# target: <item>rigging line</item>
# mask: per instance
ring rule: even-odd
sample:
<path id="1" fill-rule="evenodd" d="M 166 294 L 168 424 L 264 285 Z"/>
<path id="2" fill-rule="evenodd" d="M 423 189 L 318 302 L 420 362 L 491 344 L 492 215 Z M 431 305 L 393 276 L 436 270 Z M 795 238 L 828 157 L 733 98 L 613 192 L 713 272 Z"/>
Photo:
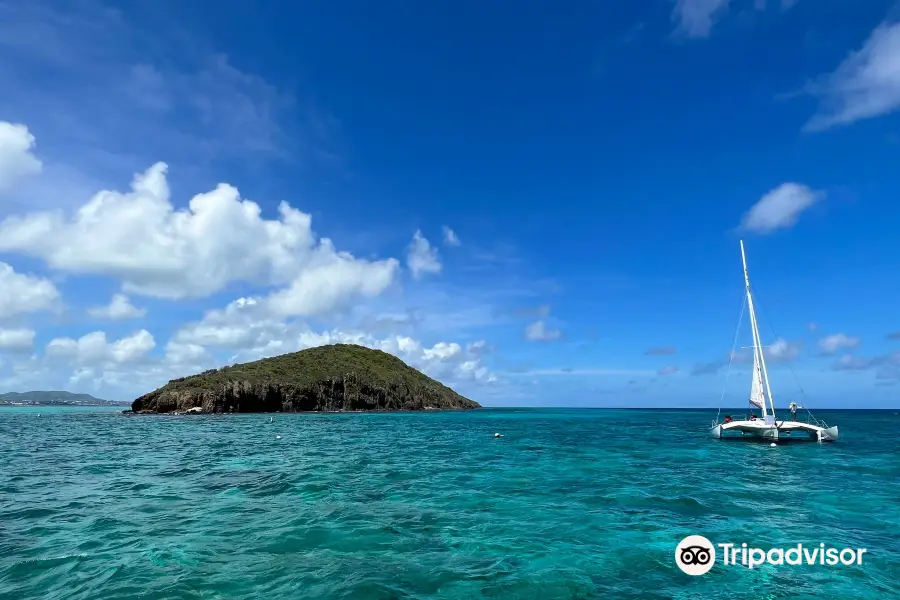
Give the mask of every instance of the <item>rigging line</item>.
<path id="1" fill-rule="evenodd" d="M 796 375 L 789 361 L 787 365 L 804 400 L 804 408 L 809 416 L 813 418 L 815 421 L 819 421 L 812 413 L 806 405 L 806 401 L 805 400 L 809 398 Z M 779 336 L 777 334 L 771 322 L 766 317 L 766 321 L 773 335 L 777 340 Z M 758 293 L 754 288 L 753 292 L 757 299 L 757 303 L 759 304 L 759 308 L 763 309 L 763 303 Z M 766 312 L 764 309 L 762 312 Z"/>
<path id="2" fill-rule="evenodd" d="M 729 358 L 729 362 L 726 374 L 726 376 L 719 402 L 719 410 L 717 413 L 717 423 L 718 421 L 718 417 L 721 411 L 721 406 L 725 393 L 734 357 L 737 337 L 738 337 L 742 320 L 746 305 L 746 297 L 742 295 L 741 310 L 733 338 L 733 343 Z"/>

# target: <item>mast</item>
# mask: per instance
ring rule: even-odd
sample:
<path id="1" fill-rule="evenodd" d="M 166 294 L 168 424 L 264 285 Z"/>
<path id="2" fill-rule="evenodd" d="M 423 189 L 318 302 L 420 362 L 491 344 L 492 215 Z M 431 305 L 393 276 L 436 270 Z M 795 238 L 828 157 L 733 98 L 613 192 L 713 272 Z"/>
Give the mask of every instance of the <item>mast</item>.
<path id="1" fill-rule="evenodd" d="M 763 347 L 760 339 L 751 291 L 743 240 L 740 240 L 741 252 L 745 285 L 751 325 L 755 360 L 758 361 L 763 381 L 765 385 L 765 394 L 768 398 L 773 419 L 775 415 L 775 410 L 769 382 L 767 374 L 766 364 L 764 358 Z M 764 398 L 763 402 L 762 413 L 764 419 L 767 415 Z"/>

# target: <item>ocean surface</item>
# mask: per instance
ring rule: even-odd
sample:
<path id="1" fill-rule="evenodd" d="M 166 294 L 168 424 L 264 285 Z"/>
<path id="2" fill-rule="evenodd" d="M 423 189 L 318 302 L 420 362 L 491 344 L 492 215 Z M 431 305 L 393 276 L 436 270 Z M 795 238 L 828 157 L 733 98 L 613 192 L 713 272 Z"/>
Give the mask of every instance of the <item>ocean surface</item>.
<path id="1" fill-rule="evenodd" d="M 0 408 L 0 598 L 5 600 L 202 599 L 491 599 L 900 598 L 900 411 L 820 411 L 816 415 L 841 428 L 841 440 L 834 444 L 725 442 L 704 435 L 716 411 L 489 409 L 462 413 L 273 415 L 195 416 L 127 416 L 108 408 Z M 682 574 L 673 560 L 677 543 L 689 534 L 704 535 L 715 543 L 743 543 L 760 548 L 808 546 L 867 548 L 859 566 L 716 566 L 704 576 Z"/>

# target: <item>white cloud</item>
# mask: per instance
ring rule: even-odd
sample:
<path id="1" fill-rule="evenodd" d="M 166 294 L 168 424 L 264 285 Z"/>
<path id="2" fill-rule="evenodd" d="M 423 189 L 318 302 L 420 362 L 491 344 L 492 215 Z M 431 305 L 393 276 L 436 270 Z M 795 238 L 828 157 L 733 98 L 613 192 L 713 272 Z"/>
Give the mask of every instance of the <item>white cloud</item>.
<path id="1" fill-rule="evenodd" d="M 260 301 L 254 298 L 240 298 L 228 304 L 225 308 L 208 311 L 201 321 L 187 324 L 177 331 L 173 338 L 173 342 L 178 344 L 227 349 L 231 350 L 263 348 L 270 343 L 279 341 L 285 334 L 287 327 L 285 323 L 267 314 Z"/>
<path id="2" fill-rule="evenodd" d="M 729 0 L 676 0 L 672 13 L 672 19 L 677 22 L 679 30 L 688 37 L 707 37 L 710 33 L 715 22 L 728 8 Z"/>
<path id="3" fill-rule="evenodd" d="M 842 349 L 857 348 L 860 344 L 860 338 L 856 337 L 848 336 L 842 333 L 832 334 L 821 339 L 818 344 L 822 353 L 831 355 Z"/>
<path id="4" fill-rule="evenodd" d="M 460 246 L 461 243 L 456 233 L 449 226 L 444 226 L 443 229 L 444 241 L 446 245 L 453 246 Z"/>
<path id="5" fill-rule="evenodd" d="M 134 363 L 144 358 L 156 345 L 153 336 L 147 331 L 142 329 L 129 336 L 123 338 L 111 343 L 107 341 L 107 337 L 104 331 L 98 331 L 86 334 L 77 340 L 70 338 L 55 338 L 47 345 L 46 356 L 52 359 L 69 359 L 79 366 L 89 368 L 107 365 L 120 365 Z"/>
<path id="6" fill-rule="evenodd" d="M 442 266 L 439 260 L 436 248 L 432 248 L 427 239 L 417 230 L 414 235 L 408 249 L 407 264 L 412 273 L 413 277 L 417 279 L 427 273 L 436 274 L 441 272 Z"/>
<path id="7" fill-rule="evenodd" d="M 549 328 L 544 320 L 539 320 L 525 327 L 525 338 L 532 341 L 550 341 L 558 339 L 561 337 L 561 332 L 557 329 Z"/>
<path id="8" fill-rule="evenodd" d="M 657 371 L 657 374 L 663 376 L 676 374 L 679 370 L 678 367 L 670 365 L 662 368 Z"/>
<path id="9" fill-rule="evenodd" d="M 203 346 L 192 343 L 186 343 L 170 340 L 165 349 L 165 361 L 169 364 L 175 366 L 202 364 L 208 363 L 212 360 L 212 356 Z M 187 366 L 183 372 L 189 372 L 191 369 Z M 201 370 L 197 368 L 194 372 Z"/>
<path id="10" fill-rule="evenodd" d="M 113 295 L 109 305 L 89 308 L 87 312 L 90 316 L 101 319 L 115 320 L 119 320 L 144 317 L 147 312 L 145 308 L 138 308 L 132 305 L 128 296 L 118 293 Z"/>
<path id="11" fill-rule="evenodd" d="M 367 261 L 336 250 L 328 238 L 318 242 L 311 228 L 311 217 L 282 201 L 278 220 L 263 219 L 258 203 L 242 200 L 236 188 L 222 183 L 212 191 L 194 196 L 186 209 L 176 209 L 171 203 L 165 163 L 158 163 L 135 178 L 130 193 L 101 191 L 69 217 L 58 211 L 33 213 L 22 217 L 9 217 L 0 223 L 0 250 L 18 252 L 41 258 L 52 268 L 76 274 L 101 274 L 120 278 L 126 292 L 173 299 L 207 296 L 235 282 L 268 285 L 290 284 L 286 289 L 274 295 L 271 302 L 284 314 L 320 314 L 356 295 L 375 296 L 393 282 L 398 263 L 395 259 Z"/>
<path id="12" fill-rule="evenodd" d="M 801 213 L 823 198 L 826 194 L 797 183 L 790 182 L 783 184 L 764 195 L 744 216 L 740 228 L 744 230 L 764 234 L 770 233 L 778 229 L 789 228 L 795 225 Z"/>
<path id="13" fill-rule="evenodd" d="M 36 158 L 33 153 L 35 138 L 24 125 L 0 121 L 0 192 L 9 189 L 15 181 L 23 177 L 40 173 L 42 166 L 41 161 Z"/>
<path id="14" fill-rule="evenodd" d="M 772 344 L 764 349 L 767 359 L 773 362 L 789 362 L 795 359 L 799 354 L 800 350 L 798 346 L 780 338 Z"/>
<path id="15" fill-rule="evenodd" d="M 51 340 L 42 356 L 11 362 L 13 376 L 0 382 L 2 386 L 19 388 L 40 386 L 45 388 L 55 386 L 79 390 L 90 390 L 101 397 L 113 399 L 132 399 L 164 384 L 172 378 L 203 371 L 222 364 L 203 352 L 169 343 L 167 356 L 160 357 L 152 353 L 156 343 L 151 333 L 142 329 L 115 341 L 109 341 L 105 332 L 97 331 L 85 335 L 78 339 L 64 337 Z"/>
<path id="16" fill-rule="evenodd" d="M 396 274 L 398 263 L 395 259 L 368 261 L 356 258 L 348 253 L 335 251 L 330 240 L 324 239 L 310 255 L 306 263 L 288 288 L 275 293 L 267 300 L 271 310 L 283 316 L 312 316 L 324 314 L 336 309 L 345 307 L 350 300 L 361 297 L 375 297 L 390 286 Z"/>
<path id="17" fill-rule="evenodd" d="M 811 87 L 810 91 L 822 99 L 819 111 L 806 125 L 807 130 L 820 130 L 890 113 L 900 108 L 900 21 L 892 24 L 883 23 L 872 32 L 860 49 L 852 53 L 837 68 L 820 83 Z"/>
<path id="18" fill-rule="evenodd" d="M 33 348 L 35 333 L 33 330 L 25 328 L 8 329 L 0 328 L 0 351 L 10 351 L 15 352 L 28 351 Z"/>
<path id="19" fill-rule="evenodd" d="M 58 290 L 49 280 L 29 275 L 16 273 L 10 265 L 0 262 L 0 315 L 1 319 L 32 312 L 56 310 L 60 304 L 60 295 Z"/>

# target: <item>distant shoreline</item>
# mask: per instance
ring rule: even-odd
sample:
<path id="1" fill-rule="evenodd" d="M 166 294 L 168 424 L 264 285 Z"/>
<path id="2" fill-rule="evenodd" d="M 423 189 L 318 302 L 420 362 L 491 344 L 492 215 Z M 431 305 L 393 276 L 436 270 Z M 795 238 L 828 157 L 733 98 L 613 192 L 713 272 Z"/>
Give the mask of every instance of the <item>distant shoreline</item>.
<path id="1" fill-rule="evenodd" d="M 130 402 L 109 402 L 101 403 L 79 402 L 30 402 L 14 403 L 2 402 L 0 404 L 0 408 L 7 407 L 51 406 L 67 406 L 102 407 L 115 407 L 130 406 Z"/>

